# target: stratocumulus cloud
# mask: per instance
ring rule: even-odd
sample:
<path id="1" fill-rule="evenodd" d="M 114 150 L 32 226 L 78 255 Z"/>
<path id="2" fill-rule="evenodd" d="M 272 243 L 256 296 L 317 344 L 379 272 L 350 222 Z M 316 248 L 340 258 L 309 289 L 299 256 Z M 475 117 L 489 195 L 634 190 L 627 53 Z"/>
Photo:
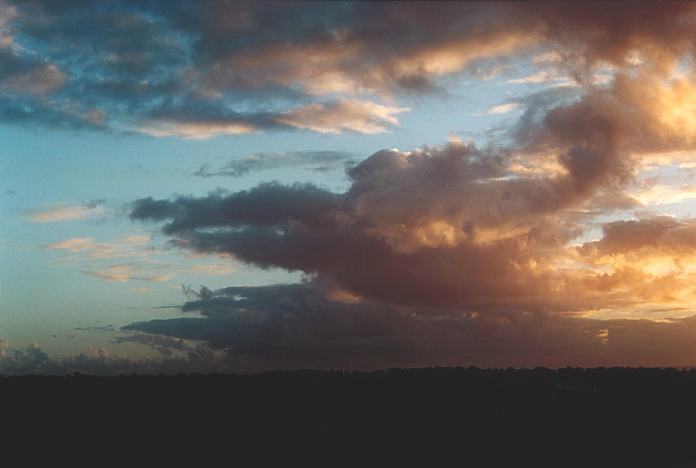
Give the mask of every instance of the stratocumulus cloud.
<path id="1" fill-rule="evenodd" d="M 535 66 L 563 68 L 567 84 L 589 83 L 596 65 L 635 66 L 646 63 L 662 71 L 672 67 L 691 46 L 689 34 L 694 24 L 694 6 L 687 3 L 615 3 L 600 10 L 572 4 L 448 3 L 434 7 L 420 3 L 354 3 L 319 5 L 276 3 L 185 2 L 111 3 L 105 7 L 84 0 L 57 7 L 53 1 L 10 2 L 3 10 L 0 50 L 0 92 L 3 96 L 0 117 L 8 123 L 31 122 L 46 126 L 146 133 L 157 137 L 177 135 L 192 139 L 275 130 L 301 129 L 323 133 L 356 132 L 371 134 L 387 131 L 398 123 L 396 115 L 409 109 L 390 104 L 390 96 L 406 93 L 424 94 L 445 86 L 446 80 L 462 72 L 485 73 L 511 57 L 553 57 L 535 60 Z M 538 76 L 551 76 L 549 70 L 541 69 Z"/>

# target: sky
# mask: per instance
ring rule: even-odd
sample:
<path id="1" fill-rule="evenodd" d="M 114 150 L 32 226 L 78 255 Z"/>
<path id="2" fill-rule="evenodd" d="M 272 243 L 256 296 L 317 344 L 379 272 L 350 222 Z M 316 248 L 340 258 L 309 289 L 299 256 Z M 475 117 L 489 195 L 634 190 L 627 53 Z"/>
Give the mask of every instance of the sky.
<path id="1" fill-rule="evenodd" d="M 0 374 L 243 372 L 301 368 L 346 369 L 435 366 L 696 366 L 696 6 L 690 2 L 485 2 L 367 2 L 99 1 L 0 0 L 0 349 Z"/>

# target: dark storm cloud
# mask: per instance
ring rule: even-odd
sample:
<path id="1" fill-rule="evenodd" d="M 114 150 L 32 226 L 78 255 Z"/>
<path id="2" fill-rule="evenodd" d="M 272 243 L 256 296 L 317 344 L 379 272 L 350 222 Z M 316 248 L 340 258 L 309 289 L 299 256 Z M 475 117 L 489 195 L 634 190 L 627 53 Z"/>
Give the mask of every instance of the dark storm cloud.
<path id="1" fill-rule="evenodd" d="M 373 369 L 395 366 L 469 365 L 504 366 L 624 365 L 628 363 L 652 366 L 688 362 L 696 358 L 690 339 L 696 325 L 692 318 L 661 323 L 646 321 L 604 321 L 555 316 L 538 312 L 488 315 L 444 308 L 398 307 L 366 302 L 340 301 L 317 283 L 257 287 L 232 287 L 216 291 L 204 290 L 198 299 L 183 305 L 184 312 L 199 312 L 201 317 L 139 322 L 123 327 L 127 331 L 135 330 L 152 334 L 205 341 L 215 348 L 224 350 L 229 360 L 235 357 L 250 370 L 311 367 L 322 368 Z"/>
<path id="2" fill-rule="evenodd" d="M 203 318 L 185 318 L 134 323 L 123 329 L 205 341 L 215 348 L 225 349 L 229 354 L 243 356 L 257 367 L 321 367 L 370 368 L 394 365 L 427 365 L 444 359 L 462 363 L 479 358 L 464 353 L 469 346 L 477 347 L 472 341 L 464 339 L 470 334 L 477 335 L 474 340 L 482 339 L 479 332 L 493 324 L 475 320 L 473 315 L 446 309 L 402 308 L 372 303 L 342 302 L 328 298 L 325 290 L 313 283 L 257 287 L 232 287 L 217 291 L 203 290 L 199 299 L 183 304 L 184 312 L 199 312 Z"/>
<path id="3" fill-rule="evenodd" d="M 263 267 L 279 267 L 314 274 L 358 294 L 386 301 L 410 304 L 461 305 L 488 307 L 496 303 L 535 303 L 546 287 L 547 273 L 535 275 L 525 267 L 533 257 L 543 258 L 543 246 L 547 239 L 570 235 L 544 225 L 542 214 L 558 212 L 559 206 L 552 198 L 554 181 L 501 180 L 506 157 L 502 154 L 478 150 L 473 145 L 453 144 L 446 147 L 406 154 L 395 151 L 378 152 L 349 171 L 353 185 L 347 193 L 336 194 L 308 184 L 288 186 L 268 184 L 230 195 L 213 194 L 203 198 L 181 197 L 172 201 L 145 199 L 136 201 L 130 214 L 133 220 L 169 220 L 162 232 L 175 238 L 176 245 L 202 252 L 231 254 L 243 261 Z M 525 227 L 531 231 L 509 236 L 507 229 Z M 489 271 L 490 275 L 480 276 L 482 269 Z"/>
<path id="4" fill-rule="evenodd" d="M 240 225 L 256 225 L 270 227 L 286 222 L 290 218 L 313 225 L 322 224 L 329 211 L 335 208 L 340 201 L 340 196 L 309 184 L 297 184 L 290 186 L 285 186 L 278 183 L 265 183 L 247 191 L 243 191 L 227 196 L 212 194 L 204 198 L 181 197 L 170 202 L 159 200 L 145 199 L 135 202 L 130 215 L 132 219 L 146 219 L 159 220 L 173 217 L 175 219 L 165 227 L 165 231 L 171 234 L 182 231 L 189 231 L 204 227 L 220 227 Z"/>

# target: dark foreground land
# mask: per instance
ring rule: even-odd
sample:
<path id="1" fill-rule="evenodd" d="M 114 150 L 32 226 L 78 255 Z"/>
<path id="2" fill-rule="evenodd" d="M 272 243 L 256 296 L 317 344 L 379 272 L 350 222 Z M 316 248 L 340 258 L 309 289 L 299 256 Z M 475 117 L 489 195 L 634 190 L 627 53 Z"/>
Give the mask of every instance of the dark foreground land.
<path id="1" fill-rule="evenodd" d="M 279 466 L 295 466 L 297 461 L 328 466 L 397 466 L 407 462 L 423 466 L 546 466 L 569 467 L 696 466 L 696 397 L 696 371 L 668 369 L 584 369 L 484 370 L 473 368 L 438 368 L 365 373 L 305 371 L 275 372 L 251 376 L 207 375 L 97 377 L 77 375 L 62 377 L 0 377 L 1 448 L 10 449 L 28 440 L 33 448 L 24 456 L 51 455 L 54 460 L 67 460 L 94 449 L 104 460 L 116 457 L 159 460 L 186 459 L 195 466 L 210 466 L 205 457 L 223 457 L 224 466 L 250 466 L 240 462 L 242 455 L 254 455 L 258 462 L 272 458 L 284 460 Z"/>

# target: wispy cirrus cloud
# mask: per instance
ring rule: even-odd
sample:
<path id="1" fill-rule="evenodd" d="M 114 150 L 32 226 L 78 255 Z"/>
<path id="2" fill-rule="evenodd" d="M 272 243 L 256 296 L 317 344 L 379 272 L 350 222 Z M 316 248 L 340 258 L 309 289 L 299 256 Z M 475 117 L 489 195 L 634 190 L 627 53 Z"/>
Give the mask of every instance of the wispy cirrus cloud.
<path id="1" fill-rule="evenodd" d="M 96 259 L 129 258 L 147 256 L 151 251 L 144 248 L 150 241 L 150 236 L 129 236 L 114 242 L 98 242 L 91 238 L 86 238 L 78 237 L 66 239 L 45 245 L 46 250 L 52 250 L 63 251 L 73 255 Z"/>
<path id="2" fill-rule="evenodd" d="M 142 281 L 164 282 L 168 281 L 174 276 L 168 263 L 157 259 L 162 256 L 163 252 L 150 246 L 151 238 L 145 235 L 133 235 L 120 238 L 114 242 L 97 242 L 93 238 L 81 237 L 70 238 L 44 245 L 45 250 L 64 252 L 63 262 L 80 265 L 83 273 L 103 280 L 115 282 L 124 282 L 133 280 Z"/>
<path id="3" fill-rule="evenodd" d="M 409 110 L 408 108 L 402 107 L 387 106 L 367 101 L 349 100 L 344 100 L 327 104 L 312 104 L 298 108 L 277 117 L 278 122 L 300 129 L 305 129 L 323 133 L 337 134 L 346 131 L 368 134 L 375 134 L 387 131 L 388 126 L 396 126 L 399 122 L 395 115 Z"/>
<path id="4" fill-rule="evenodd" d="M 93 218 L 106 214 L 106 209 L 104 206 L 104 202 L 100 200 L 89 201 L 78 205 L 66 203 L 57 203 L 38 209 L 33 210 L 27 213 L 28 220 L 33 223 L 48 223 L 78 220 L 89 218 Z"/>
<path id="5" fill-rule="evenodd" d="M 83 270 L 83 273 L 108 281 L 121 282 L 132 280 L 158 282 L 167 282 L 174 276 L 172 273 L 152 274 L 153 265 L 144 265 L 136 263 L 130 263 L 128 264 L 123 264 L 109 265 L 97 270 Z M 154 269 L 161 269 L 162 265 L 154 265 Z"/>
<path id="6" fill-rule="evenodd" d="M 214 168 L 204 165 L 195 173 L 196 176 L 205 177 L 223 176 L 240 177 L 259 171 L 286 167 L 309 166 L 316 170 L 322 171 L 346 166 L 356 160 L 356 154 L 343 151 L 290 151 L 279 153 L 257 153 L 249 155 L 243 158 L 234 160 L 219 168 Z"/>
<path id="7" fill-rule="evenodd" d="M 239 135 L 243 134 L 254 133 L 264 128 L 250 120 L 248 121 L 241 117 L 234 119 L 226 119 L 222 116 L 219 120 L 191 119 L 186 121 L 167 119 L 149 119 L 138 130 L 139 132 L 157 137 L 162 137 L 179 136 L 187 139 L 196 140 L 200 140 L 222 135 Z"/>
<path id="8" fill-rule="evenodd" d="M 168 282 L 177 276 L 190 274 L 208 276 L 228 275 L 236 270 L 230 260 L 226 263 L 216 262 L 196 262 L 190 266 L 181 261 L 177 264 L 170 258 L 166 258 L 172 254 L 165 249 L 153 245 L 150 235 L 132 235 L 123 237 L 111 242 L 99 242 L 87 237 L 75 237 L 43 245 L 44 250 L 60 252 L 64 254 L 61 260 L 66 263 L 79 266 L 84 274 L 110 282 L 142 281 L 159 283 Z M 136 292 L 148 292 L 142 289 Z"/>
<path id="9" fill-rule="evenodd" d="M 516 110 L 520 107 L 519 103 L 515 102 L 509 102 L 511 103 L 506 103 L 498 105 L 492 107 L 487 110 L 486 114 L 493 115 L 504 114 L 512 112 Z"/>
<path id="10" fill-rule="evenodd" d="M 235 267 L 231 264 L 227 263 L 216 263 L 212 264 L 200 264 L 191 266 L 185 271 L 192 273 L 200 273 L 208 275 L 226 275 L 234 271 Z"/>

